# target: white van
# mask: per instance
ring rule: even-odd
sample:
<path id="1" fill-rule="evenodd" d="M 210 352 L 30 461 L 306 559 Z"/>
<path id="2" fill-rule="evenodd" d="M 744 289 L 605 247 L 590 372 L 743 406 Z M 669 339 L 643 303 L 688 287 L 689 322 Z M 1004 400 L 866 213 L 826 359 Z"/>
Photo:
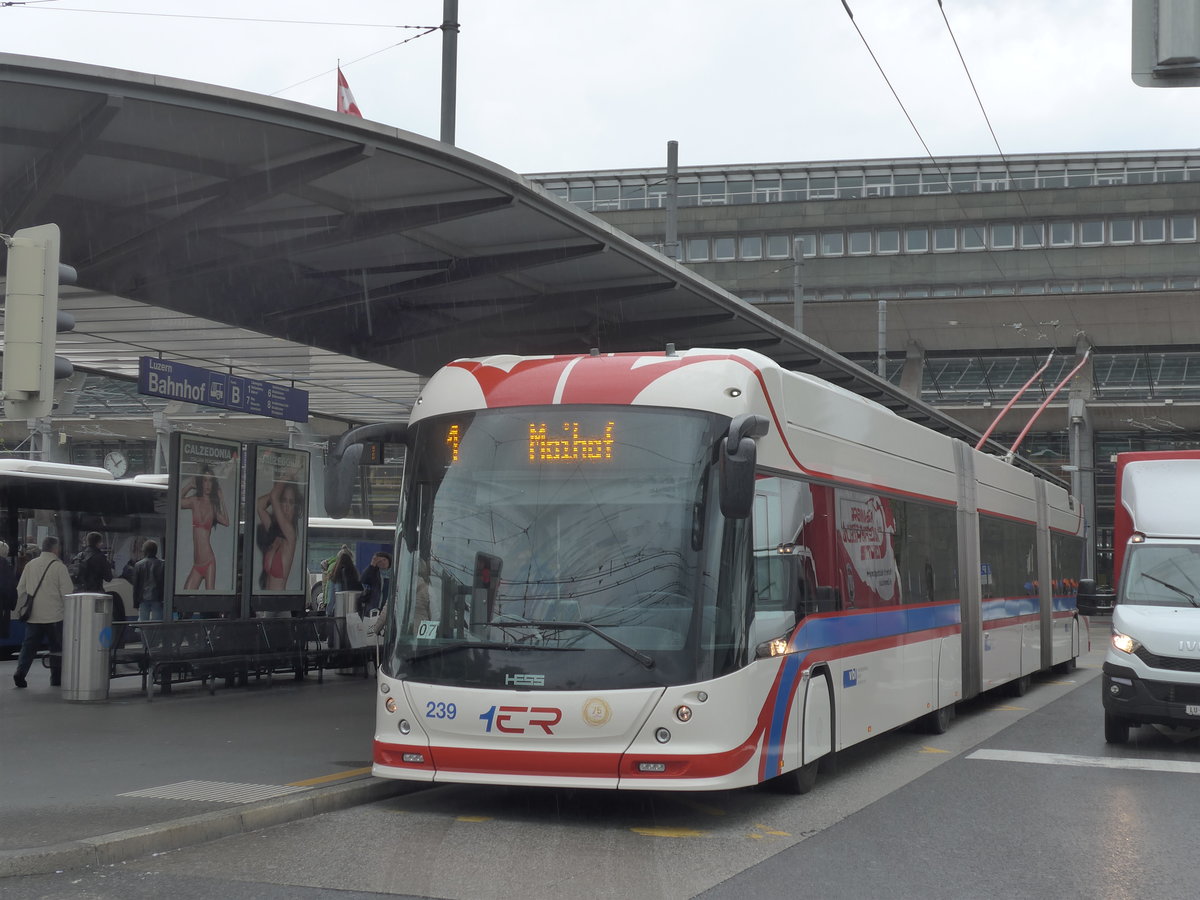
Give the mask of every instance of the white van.
<path id="1" fill-rule="evenodd" d="M 1114 577 L 1118 586 L 1112 621 L 1112 637 L 1103 667 L 1103 701 L 1106 741 L 1117 745 L 1128 741 L 1130 727 L 1151 724 L 1200 728 L 1200 451 L 1118 453 L 1114 539 Z"/>

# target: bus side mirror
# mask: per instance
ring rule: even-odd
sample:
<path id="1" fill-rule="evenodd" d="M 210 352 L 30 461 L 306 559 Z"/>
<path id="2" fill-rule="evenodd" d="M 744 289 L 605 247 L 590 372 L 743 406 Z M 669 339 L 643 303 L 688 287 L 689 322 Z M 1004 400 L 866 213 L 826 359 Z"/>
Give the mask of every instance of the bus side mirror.
<path id="1" fill-rule="evenodd" d="M 720 508 L 724 516 L 733 519 L 747 518 L 753 509 L 756 460 L 756 439 L 763 436 L 769 431 L 769 420 L 761 416 L 745 414 L 738 416 L 731 422 L 727 436 L 722 439 L 719 452 Z"/>
<path id="2" fill-rule="evenodd" d="M 408 426 L 403 423 L 378 423 L 354 428 L 344 433 L 331 443 L 326 457 L 324 469 L 324 488 L 326 512 L 330 517 L 339 518 L 346 516 L 352 506 L 356 478 L 364 448 L 364 443 L 371 441 L 383 441 L 397 443 L 407 443 Z"/>

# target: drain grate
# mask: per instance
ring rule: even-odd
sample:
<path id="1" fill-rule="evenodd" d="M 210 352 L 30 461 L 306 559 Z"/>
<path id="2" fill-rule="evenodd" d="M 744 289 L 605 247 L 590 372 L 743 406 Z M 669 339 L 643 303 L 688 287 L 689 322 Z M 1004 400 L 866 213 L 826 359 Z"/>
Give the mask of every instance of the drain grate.
<path id="1" fill-rule="evenodd" d="M 225 803 L 248 803 L 309 790 L 305 787 L 233 783 L 192 780 L 159 787 L 123 793 L 117 796 L 177 800 L 190 800 Z"/>

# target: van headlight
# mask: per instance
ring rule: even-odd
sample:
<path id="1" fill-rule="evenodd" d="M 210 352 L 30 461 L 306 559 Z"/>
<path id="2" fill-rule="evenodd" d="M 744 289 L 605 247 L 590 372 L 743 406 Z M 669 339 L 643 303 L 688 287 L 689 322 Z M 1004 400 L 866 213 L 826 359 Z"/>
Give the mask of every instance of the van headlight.
<path id="1" fill-rule="evenodd" d="M 1128 635 L 1114 631 L 1112 635 L 1112 645 L 1117 650 L 1127 654 L 1133 654 L 1142 646 L 1140 642 Z"/>

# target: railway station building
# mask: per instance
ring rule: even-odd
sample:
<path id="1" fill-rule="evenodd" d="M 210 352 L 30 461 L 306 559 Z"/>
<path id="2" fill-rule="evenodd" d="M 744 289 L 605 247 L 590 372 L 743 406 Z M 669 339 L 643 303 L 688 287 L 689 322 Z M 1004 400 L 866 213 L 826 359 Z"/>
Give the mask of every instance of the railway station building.
<path id="1" fill-rule="evenodd" d="M 1084 357 L 1088 361 L 1033 425 L 1018 450 L 1069 481 L 1081 497 L 1094 491 L 1100 578 L 1111 551 L 1113 454 L 1120 451 L 1196 446 L 1200 427 L 1200 156 L 1183 150 L 785 163 L 571 172 L 530 175 L 554 194 L 672 256 L 739 297 L 981 432 L 1044 364 L 1049 364 L 997 426 L 998 443 L 1012 445 L 1040 406 Z M 670 174 L 678 175 L 676 243 L 666 247 Z"/>

